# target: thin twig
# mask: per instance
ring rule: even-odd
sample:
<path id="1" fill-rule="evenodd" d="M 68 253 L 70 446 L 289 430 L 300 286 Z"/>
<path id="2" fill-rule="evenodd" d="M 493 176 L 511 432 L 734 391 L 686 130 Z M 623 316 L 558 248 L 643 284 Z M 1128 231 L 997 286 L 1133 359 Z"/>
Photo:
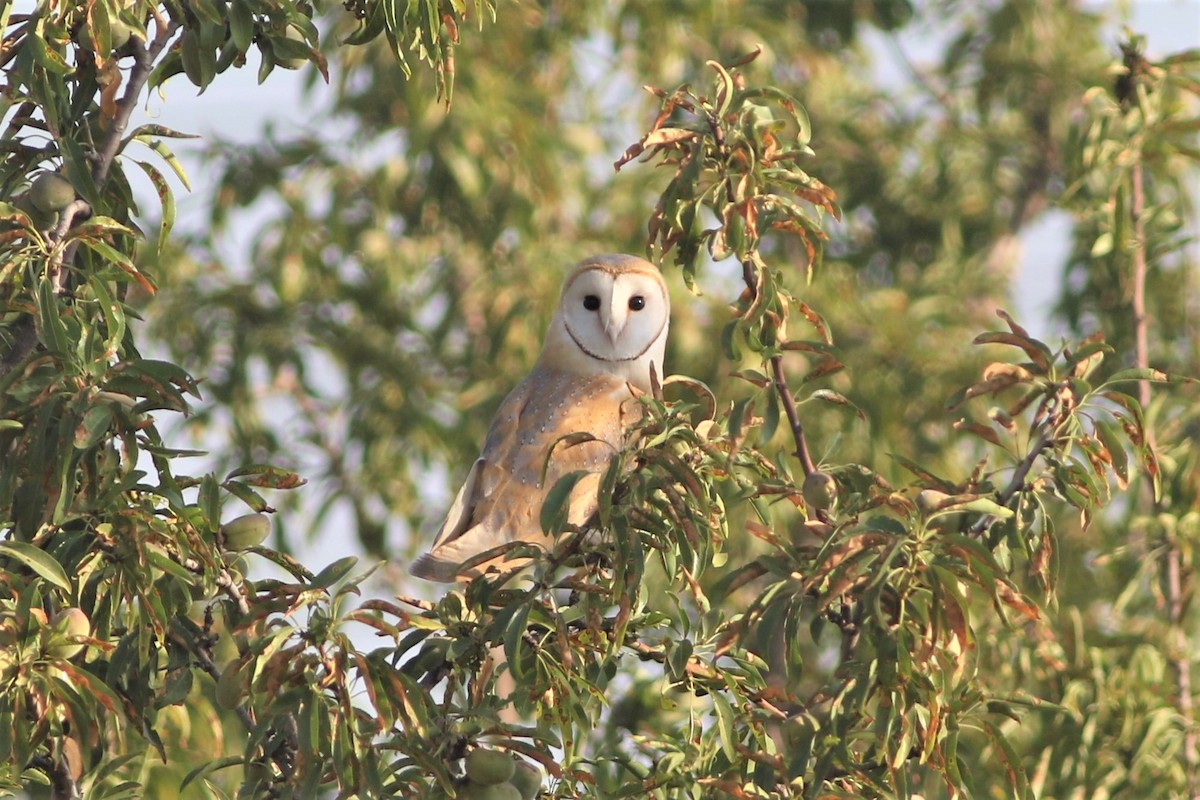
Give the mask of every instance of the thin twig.
<path id="1" fill-rule="evenodd" d="M 203 671 L 210 675 L 216 682 L 221 676 L 221 670 L 212 659 L 207 647 L 202 646 L 193 640 L 187 630 L 177 622 L 173 621 L 169 630 L 169 636 L 189 653 Z M 244 705 L 236 707 L 235 712 L 247 730 L 253 732 L 256 727 L 254 719 Z"/>
<path id="2" fill-rule="evenodd" d="M 32 117 L 37 105 L 30 101 L 25 101 L 19 106 L 7 125 L 0 139 L 7 140 L 13 139 L 17 131 L 24 125 L 29 124 L 34 121 Z"/>
<path id="3" fill-rule="evenodd" d="M 1144 210 L 1145 196 L 1142 165 L 1139 161 L 1132 167 L 1132 192 L 1130 208 L 1130 217 L 1133 224 L 1134 247 L 1132 255 L 1133 265 L 1132 306 L 1134 329 L 1136 367 L 1143 369 L 1149 367 L 1148 334 L 1148 322 L 1145 305 L 1145 286 L 1147 270 L 1144 235 Z M 1151 389 L 1149 381 L 1143 380 L 1138 382 L 1138 399 L 1143 409 L 1147 408 L 1151 400 Z M 1152 447 L 1152 433 L 1148 428 L 1146 432 L 1148 445 Z"/>
<path id="4" fill-rule="evenodd" d="M 777 706 L 770 696 L 773 692 L 769 689 L 759 690 L 746 686 L 740 676 L 724 673 L 706 663 L 699 656 L 693 655 L 685 662 L 684 670 L 689 676 L 718 685 L 725 685 L 727 678 L 733 678 L 748 699 L 770 715 L 780 719 L 786 719 L 788 714 Z M 626 641 L 625 645 L 642 659 L 666 665 L 667 657 L 664 651 L 637 640 Z"/>
<path id="5" fill-rule="evenodd" d="M 76 242 L 72 242 L 67 248 L 61 249 L 55 248 L 47 266 L 47 274 L 57 295 L 61 297 L 69 297 L 73 290 L 70 279 L 70 270 L 64 268 L 65 264 L 73 263 Z M 77 218 L 88 218 L 91 214 L 91 206 L 85 200 L 76 199 L 60 212 L 60 217 L 56 225 L 49 233 L 48 238 L 53 242 L 60 242 L 75 224 Z"/>
<path id="6" fill-rule="evenodd" d="M 782 362 L 782 357 L 777 355 L 770 359 L 774 385 L 784 409 L 796 447 L 796 455 L 800 461 L 805 475 L 813 473 L 816 468 L 808 448 L 802 424 L 799 418 L 795 402 L 786 380 Z"/>
<path id="7" fill-rule="evenodd" d="M 27 37 L 26 31 L 22 30 L 3 40 L 0 44 L 0 67 L 6 66 L 11 59 L 20 51 L 21 40 Z"/>
<path id="8" fill-rule="evenodd" d="M 806 476 L 815 471 L 815 466 L 808 447 L 803 427 L 798 414 L 794 398 L 787 383 L 781 356 L 776 355 L 770 359 L 774 387 L 785 412 L 796 448 L 795 454 L 799 460 Z M 743 279 L 752 300 L 757 296 L 758 290 L 755 278 L 755 268 L 751 261 L 747 260 L 742 262 L 743 270 Z"/>

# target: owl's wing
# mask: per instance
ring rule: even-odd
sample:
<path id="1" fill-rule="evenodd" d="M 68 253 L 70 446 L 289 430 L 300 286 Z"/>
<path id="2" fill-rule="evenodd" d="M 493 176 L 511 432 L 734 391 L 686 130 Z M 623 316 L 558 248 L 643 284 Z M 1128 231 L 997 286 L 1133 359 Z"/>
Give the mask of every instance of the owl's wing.
<path id="1" fill-rule="evenodd" d="M 414 576 L 436 581 L 449 582 L 455 580 L 461 563 L 471 557 L 475 544 L 461 537 L 471 528 L 472 513 L 479 496 L 479 477 L 484 467 L 484 458 L 479 458 L 474 463 L 452 504 L 429 552 L 422 555 L 410 566 L 410 571 Z"/>
<path id="2" fill-rule="evenodd" d="M 462 563 L 485 552 L 517 540 L 548 546 L 553 542 L 541 529 L 539 517 L 547 493 L 560 478 L 578 470 L 589 472 L 573 488 L 568 522 L 581 526 L 596 510 L 600 476 L 619 447 L 631 413 L 641 413 L 628 383 L 612 375 L 580 376 L 555 370 L 537 369 L 505 399 L 492 423 L 481 457 L 475 462 L 454 501 L 430 551 L 411 565 L 412 574 L 432 580 L 451 581 L 463 576 Z M 501 555 L 465 571 L 472 576 L 503 560 Z M 566 435 L 583 432 L 594 438 L 576 443 L 558 441 Z M 547 465 L 546 457 L 552 446 L 554 452 Z"/>

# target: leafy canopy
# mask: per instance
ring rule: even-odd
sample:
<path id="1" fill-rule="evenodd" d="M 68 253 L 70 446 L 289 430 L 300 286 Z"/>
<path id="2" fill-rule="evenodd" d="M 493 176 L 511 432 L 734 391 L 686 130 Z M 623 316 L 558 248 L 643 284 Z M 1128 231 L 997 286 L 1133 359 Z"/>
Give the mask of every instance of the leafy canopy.
<path id="1" fill-rule="evenodd" d="M 510 753 L 555 797 L 1181 796 L 1199 782 L 1186 598 L 1200 515 L 1195 390 L 1194 256 L 1187 248 L 1200 58 L 1194 51 L 1152 61 L 1133 37 L 1110 66 L 1095 15 L 1070 2 L 824 4 L 819 2 L 543 3 L 364 0 L 339 7 L 290 0 L 169 3 L 97 1 L 0 10 L 4 163 L 0 167 L 0 789 L 56 797 L 469 797 L 486 751 Z M 290 554 L 300 535 L 331 531 L 399 564 L 420 547 L 451 480 L 473 459 L 491 411 L 534 357 L 563 265 L 595 250 L 645 250 L 693 292 L 675 304 L 668 378 L 604 477 L 597 537 L 564 527 L 568 482 L 555 488 L 541 522 L 562 536 L 531 572 L 475 581 L 427 601 L 388 569 L 364 572 L 352 556 L 316 568 Z M 226 71 L 251 67 L 265 83 L 276 69 L 309 68 L 347 140 L 323 135 L 325 122 L 236 152 L 215 139 L 206 158 L 219 175 L 208 232 L 176 231 L 174 186 L 189 184 L 173 144 L 186 134 L 129 120 L 149 89 L 220 91 Z M 1005 311 L 1020 236 L 1053 209 L 1075 220 L 1060 312 L 1075 341 L 1044 343 Z M 250 210 L 261 224 L 244 264 L 223 264 L 216 242 Z M 907 59 L 907 43 L 932 30 L 945 45 L 924 68 Z M 141 174 L 155 187 L 156 208 L 138 208 L 129 177 Z M 875 81 L 881 42 L 906 82 Z M 188 437 L 217 447 L 200 461 Z"/>

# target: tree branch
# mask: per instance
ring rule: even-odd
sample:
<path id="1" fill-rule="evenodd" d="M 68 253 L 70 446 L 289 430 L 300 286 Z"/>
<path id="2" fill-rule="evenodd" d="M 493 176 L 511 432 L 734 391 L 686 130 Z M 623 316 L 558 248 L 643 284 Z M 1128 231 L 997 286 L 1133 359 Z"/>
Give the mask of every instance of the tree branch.
<path id="1" fill-rule="evenodd" d="M 1184 721 L 1184 741 L 1183 752 L 1189 797 L 1200 798 L 1200 741 L 1194 719 L 1194 703 L 1190 677 L 1191 661 L 1188 655 L 1191 651 L 1183 625 L 1188 588 L 1184 584 L 1184 555 L 1178 542 L 1173 539 L 1166 542 L 1166 551 L 1163 557 L 1163 579 L 1169 629 L 1171 664 L 1174 675 L 1178 710 Z M 1148 268 L 1146 252 L 1144 210 L 1145 204 L 1144 168 L 1139 159 L 1131 168 L 1130 220 L 1133 226 L 1134 247 L 1132 254 L 1133 269 L 1131 307 L 1133 318 L 1136 368 L 1143 369 L 1149 368 L 1148 319 L 1146 308 L 1145 290 Z M 1147 379 L 1138 382 L 1138 400 L 1144 410 L 1151 403 L 1151 386 Z M 1146 447 L 1156 450 L 1154 434 L 1148 420 L 1145 435 Z M 1157 513 L 1159 504 L 1151 494 L 1151 502 Z M 1152 485 L 1152 478 L 1146 484 Z"/>
<path id="2" fill-rule="evenodd" d="M 121 147 L 124 134 L 130 119 L 153 68 L 154 62 L 169 42 L 178 28 L 178 23 L 157 17 L 155 38 L 144 47 L 132 47 L 134 66 L 130 72 L 125 91 L 117 104 L 117 110 L 100 148 L 92 171 L 93 179 L 99 188 L 106 182 L 112 164 Z"/>
<path id="3" fill-rule="evenodd" d="M 790 390 L 787 384 L 782 362 L 782 357 L 777 355 L 770 359 L 773 381 L 786 415 L 796 448 L 796 456 L 800 460 L 805 476 L 813 473 L 816 468 L 810 454 L 802 424 L 799 418 L 795 402 Z"/>

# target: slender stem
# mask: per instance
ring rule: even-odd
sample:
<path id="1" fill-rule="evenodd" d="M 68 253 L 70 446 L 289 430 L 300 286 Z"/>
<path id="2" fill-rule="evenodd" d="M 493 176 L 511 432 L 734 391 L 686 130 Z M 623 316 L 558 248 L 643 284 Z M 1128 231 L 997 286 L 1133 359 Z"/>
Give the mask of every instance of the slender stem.
<path id="1" fill-rule="evenodd" d="M 780 719 L 786 718 L 788 714 L 776 705 L 770 689 L 756 689 L 746 684 L 742 678 L 719 670 L 699 656 L 693 654 L 685 663 L 684 670 L 688 675 L 700 681 L 717 685 L 718 689 L 730 679 L 743 692 L 745 697 L 771 716 Z M 626 641 L 626 646 L 642 660 L 665 664 L 667 660 L 666 651 L 638 640 Z"/>
<path id="2" fill-rule="evenodd" d="M 1183 626 L 1188 588 L 1185 584 L 1183 561 L 1184 557 L 1178 542 L 1171 540 L 1166 543 L 1166 551 L 1163 557 L 1163 573 L 1172 668 L 1174 673 L 1178 711 L 1184 722 L 1184 758 L 1190 798 L 1200 798 L 1200 740 L 1194 720 L 1194 701 L 1191 684 L 1191 669 L 1190 648 Z M 1130 214 L 1134 234 L 1132 296 L 1136 367 L 1143 369 L 1149 368 L 1148 323 L 1145 295 L 1147 270 L 1144 212 L 1145 202 L 1144 165 L 1139 161 L 1132 166 Z M 1138 383 L 1138 400 L 1145 410 L 1151 401 L 1150 381 L 1143 380 Z M 1152 449 L 1156 447 L 1152 428 L 1147 422 L 1146 446 Z"/>
<path id="3" fill-rule="evenodd" d="M 802 424 L 799 418 L 794 399 L 786 382 L 781 356 L 774 356 L 770 361 L 774 385 L 784 409 L 796 446 L 796 455 L 800 461 L 805 475 L 811 474 L 816 469 L 808 447 Z"/>
<path id="4" fill-rule="evenodd" d="M 1147 269 L 1144 235 L 1144 211 L 1145 195 L 1142 163 L 1138 162 L 1132 167 L 1132 193 L 1130 210 L 1135 245 L 1132 256 L 1133 260 L 1132 308 L 1134 328 L 1136 364 L 1138 368 L 1147 368 L 1149 364 L 1148 339 L 1148 322 L 1145 304 L 1145 288 Z M 1151 389 L 1149 381 L 1143 380 L 1138 383 L 1139 401 L 1144 410 L 1149 404 L 1151 399 Z M 1147 430 L 1147 436 L 1152 437 L 1151 431 Z"/>
<path id="5" fill-rule="evenodd" d="M 777 355 L 770 359 L 773 385 L 783 407 L 796 447 L 795 454 L 799 460 L 806 476 L 815 471 L 816 467 L 811 457 L 803 427 L 798 414 L 794 398 L 787 383 L 781 356 Z M 743 280 L 753 300 L 758 291 L 755 268 L 749 259 L 743 262 Z"/>

